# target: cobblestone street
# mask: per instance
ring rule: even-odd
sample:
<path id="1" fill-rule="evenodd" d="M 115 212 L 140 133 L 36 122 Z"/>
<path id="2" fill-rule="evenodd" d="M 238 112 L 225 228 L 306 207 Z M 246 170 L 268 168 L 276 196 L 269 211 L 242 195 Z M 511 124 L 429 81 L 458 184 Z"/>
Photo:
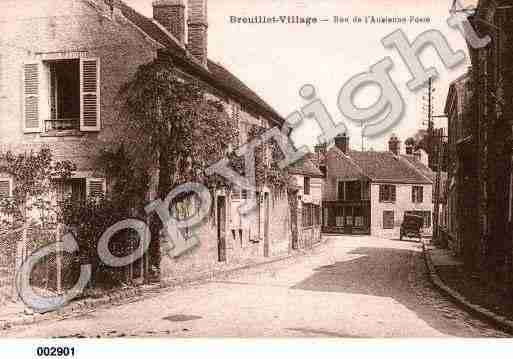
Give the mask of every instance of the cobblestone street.
<path id="1" fill-rule="evenodd" d="M 325 337 L 438 337 L 445 336 L 468 337 L 507 337 L 508 335 L 477 319 L 454 304 L 433 288 L 428 278 L 420 244 L 416 242 L 399 241 L 368 237 L 333 237 L 310 254 L 261 267 L 246 270 L 235 275 L 194 286 L 160 293 L 150 298 L 99 309 L 70 318 L 15 328 L 0 335 L 10 337 L 89 337 L 93 338 L 134 337 Z"/>

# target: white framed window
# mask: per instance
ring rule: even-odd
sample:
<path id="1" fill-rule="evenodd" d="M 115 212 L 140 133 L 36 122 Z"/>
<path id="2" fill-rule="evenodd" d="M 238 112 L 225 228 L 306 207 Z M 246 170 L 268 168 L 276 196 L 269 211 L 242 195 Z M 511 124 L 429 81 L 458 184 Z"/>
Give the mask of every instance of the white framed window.
<path id="1" fill-rule="evenodd" d="M 424 200 L 423 197 L 424 190 L 423 186 L 413 186 L 412 189 L 412 202 L 415 203 L 423 203 Z"/>
<path id="2" fill-rule="evenodd" d="M 96 58 L 72 58 L 68 59 L 47 60 L 25 63 L 23 69 L 23 127 L 25 133 L 35 133 L 70 130 L 85 131 L 100 131 L 101 127 L 100 114 L 100 61 Z"/>

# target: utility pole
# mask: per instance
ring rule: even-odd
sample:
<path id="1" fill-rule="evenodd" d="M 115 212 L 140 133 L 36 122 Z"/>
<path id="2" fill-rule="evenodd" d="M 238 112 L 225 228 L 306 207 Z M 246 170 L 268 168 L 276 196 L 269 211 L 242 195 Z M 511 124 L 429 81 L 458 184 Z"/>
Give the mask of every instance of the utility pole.
<path id="1" fill-rule="evenodd" d="M 433 139 L 434 135 L 433 112 L 433 94 L 436 90 L 433 86 L 433 78 L 429 78 L 428 83 L 428 93 L 422 97 L 423 101 L 423 112 L 427 117 L 427 122 L 423 120 L 423 125 L 427 125 L 428 132 L 425 139 L 426 143 L 426 150 L 429 155 L 429 161 L 428 166 L 433 170 L 436 163 L 434 156 L 434 141 Z"/>
<path id="2" fill-rule="evenodd" d="M 440 214 L 441 194 L 441 183 L 442 179 L 441 177 L 443 164 L 444 154 L 444 150 L 443 141 L 446 136 L 444 134 L 443 128 L 439 129 L 434 137 L 436 137 L 437 143 L 436 179 L 435 180 L 434 199 L 433 234 L 433 240 L 435 243 L 439 243 L 440 237 L 440 227 L 439 218 Z M 438 116 L 431 116 L 438 118 L 447 118 L 447 115 L 440 115 Z"/>

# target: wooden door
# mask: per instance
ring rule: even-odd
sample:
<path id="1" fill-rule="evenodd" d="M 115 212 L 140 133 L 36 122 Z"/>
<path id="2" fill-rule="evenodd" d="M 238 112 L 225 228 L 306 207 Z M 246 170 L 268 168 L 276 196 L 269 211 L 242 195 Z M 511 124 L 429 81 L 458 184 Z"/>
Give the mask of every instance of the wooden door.
<path id="1" fill-rule="evenodd" d="M 223 196 L 219 196 L 217 200 L 217 219 L 218 253 L 218 262 L 226 262 L 227 258 L 226 253 L 226 198 Z"/>

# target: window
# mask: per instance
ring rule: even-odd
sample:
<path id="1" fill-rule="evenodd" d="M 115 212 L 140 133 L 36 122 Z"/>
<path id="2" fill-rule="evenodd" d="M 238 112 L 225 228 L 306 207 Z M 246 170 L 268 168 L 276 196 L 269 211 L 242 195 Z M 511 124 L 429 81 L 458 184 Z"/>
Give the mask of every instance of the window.
<path id="1" fill-rule="evenodd" d="M 47 66 L 49 71 L 50 79 L 49 97 L 50 107 L 50 119 L 45 122 L 45 131 L 58 130 L 71 130 L 80 128 L 80 62 L 77 58 L 76 60 L 69 60 L 48 62 Z"/>
<path id="2" fill-rule="evenodd" d="M 380 202 L 396 202 L 396 186 L 394 185 L 380 185 L 379 192 L 379 198 Z"/>
<path id="3" fill-rule="evenodd" d="M 46 60 L 42 62 L 28 63 L 23 66 L 24 102 L 23 106 L 24 132 L 29 133 L 63 131 L 73 130 L 88 131 L 100 131 L 100 76 L 98 59 L 65 59 L 63 60 Z"/>
<path id="4" fill-rule="evenodd" d="M 302 212 L 302 222 L 303 228 L 308 228 L 313 226 L 313 208 L 312 204 L 307 203 L 303 203 Z"/>
<path id="5" fill-rule="evenodd" d="M 70 198 L 74 202 L 80 202 L 85 200 L 87 196 L 86 193 L 86 178 L 74 178 L 63 181 L 61 180 L 55 180 L 54 184 L 57 190 L 57 201 L 62 201 L 65 199 Z"/>
<path id="6" fill-rule="evenodd" d="M 311 178 L 308 177 L 304 177 L 304 195 L 310 195 L 310 190 Z"/>
<path id="7" fill-rule="evenodd" d="M 383 229 L 393 229 L 394 227 L 395 219 L 395 215 L 394 211 L 384 211 L 383 214 Z"/>
<path id="8" fill-rule="evenodd" d="M 415 203 L 422 203 L 423 201 L 423 187 L 421 186 L 413 186 L 412 189 L 412 202 Z"/>
<path id="9" fill-rule="evenodd" d="M 340 201 L 344 200 L 345 196 L 345 182 L 338 182 L 337 193 L 337 197 Z"/>
<path id="10" fill-rule="evenodd" d="M 352 181 L 350 182 L 346 182 L 345 199 L 345 200 L 350 201 L 361 201 L 362 197 L 362 186 L 360 181 Z"/>

